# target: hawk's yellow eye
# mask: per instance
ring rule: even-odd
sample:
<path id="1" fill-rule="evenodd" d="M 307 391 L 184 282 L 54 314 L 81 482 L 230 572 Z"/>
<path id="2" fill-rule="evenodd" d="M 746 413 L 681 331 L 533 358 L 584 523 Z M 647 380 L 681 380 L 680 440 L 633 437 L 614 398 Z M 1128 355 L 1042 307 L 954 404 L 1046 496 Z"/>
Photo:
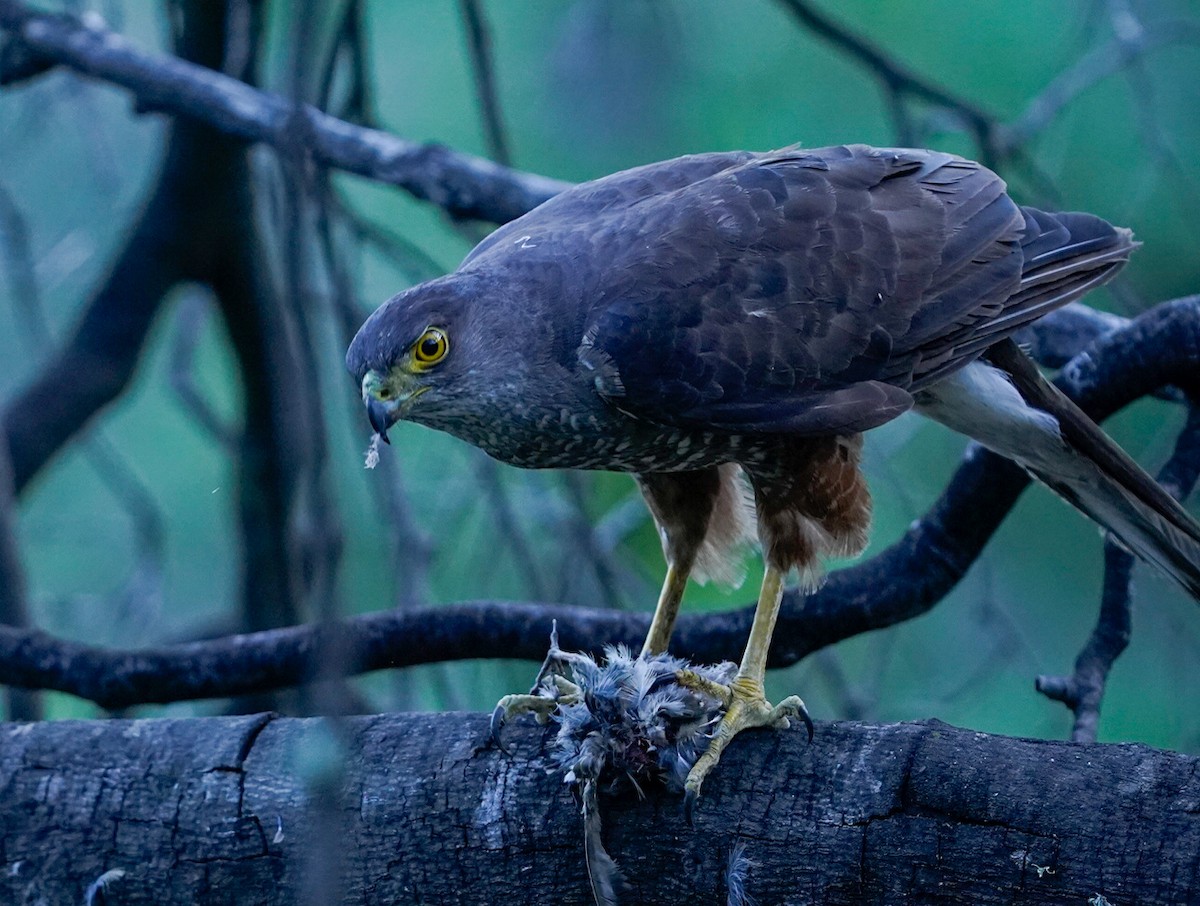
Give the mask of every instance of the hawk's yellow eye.
<path id="1" fill-rule="evenodd" d="M 420 365 L 427 366 L 435 364 L 443 359 L 448 353 L 449 345 L 447 335 L 440 329 L 431 327 L 426 330 L 414 345 L 412 354 L 415 362 Z"/>

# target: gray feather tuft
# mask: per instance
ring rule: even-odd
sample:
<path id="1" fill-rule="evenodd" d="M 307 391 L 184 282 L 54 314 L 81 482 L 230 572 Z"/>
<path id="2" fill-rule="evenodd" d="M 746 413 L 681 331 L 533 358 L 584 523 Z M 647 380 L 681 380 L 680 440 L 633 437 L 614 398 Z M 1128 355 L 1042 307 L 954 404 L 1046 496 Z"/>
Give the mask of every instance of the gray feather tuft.
<path id="1" fill-rule="evenodd" d="M 756 906 L 756 901 L 746 892 L 746 884 L 751 870 L 758 864 L 746 856 L 746 846 L 744 842 L 738 840 L 731 848 L 725 876 L 727 895 L 726 906 Z"/>

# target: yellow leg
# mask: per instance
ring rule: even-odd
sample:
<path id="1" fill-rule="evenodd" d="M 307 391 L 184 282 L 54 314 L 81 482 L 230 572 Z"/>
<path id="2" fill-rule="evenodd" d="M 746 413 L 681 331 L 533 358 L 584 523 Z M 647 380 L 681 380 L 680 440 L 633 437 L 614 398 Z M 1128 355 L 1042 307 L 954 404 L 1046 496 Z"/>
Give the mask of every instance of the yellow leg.
<path id="1" fill-rule="evenodd" d="M 653 615 L 652 622 L 641 652 L 641 658 L 666 652 L 688 579 L 690 570 L 679 569 L 673 564 L 668 564 L 663 586 Z"/>
<path id="2" fill-rule="evenodd" d="M 777 619 L 782 595 L 784 574 L 768 564 L 759 597 L 747 645 L 738 673 L 728 688 L 703 679 L 690 671 L 681 671 L 677 678 L 680 684 L 715 696 L 725 705 L 725 713 L 714 734 L 709 746 L 690 771 L 684 786 L 689 812 L 699 795 L 703 781 L 717 764 L 724 749 L 737 734 L 746 729 L 766 726 L 784 728 L 789 726 L 788 718 L 798 717 L 805 723 L 811 739 L 812 724 L 803 701 L 798 696 L 790 696 L 775 707 L 766 700 L 763 683 L 771 638 Z"/>
<path id="3" fill-rule="evenodd" d="M 784 575 L 779 569 L 767 564 L 746 648 L 740 666 L 737 678 L 750 680 L 761 689 L 765 676 L 766 663 L 772 637 L 777 620 L 783 591 Z"/>

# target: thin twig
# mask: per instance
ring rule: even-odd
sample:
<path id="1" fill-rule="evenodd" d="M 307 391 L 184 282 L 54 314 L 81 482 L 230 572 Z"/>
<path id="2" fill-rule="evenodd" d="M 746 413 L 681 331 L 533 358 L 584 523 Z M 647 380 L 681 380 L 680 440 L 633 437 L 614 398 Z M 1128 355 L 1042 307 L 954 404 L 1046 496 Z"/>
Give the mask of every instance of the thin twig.
<path id="1" fill-rule="evenodd" d="M 327 203 L 355 238 L 375 248 L 397 267 L 406 278 L 414 283 L 421 282 L 443 275 L 450 269 L 436 260 L 416 243 L 397 232 L 372 220 L 360 212 L 331 184 Z"/>
<path id="2" fill-rule="evenodd" d="M 150 616 L 157 613 L 161 602 L 166 553 L 162 514 L 152 496 L 121 455 L 98 431 L 84 441 L 83 454 L 100 479 L 128 514 L 134 526 L 135 567 L 115 595 L 114 621 L 134 626 L 147 626 Z M 7 191 L 0 184 L 0 238 L 13 298 L 20 313 L 29 348 L 43 354 L 53 341 L 36 278 L 28 232 L 24 217 Z M 5 450 L 5 480 L 9 482 L 8 493 L 12 491 L 10 464 Z"/>
<path id="3" fill-rule="evenodd" d="M 782 6 L 805 28 L 854 58 L 884 84 L 894 105 L 897 99 L 906 95 L 926 101 L 951 112 L 968 126 L 976 137 L 984 163 L 993 163 L 995 156 L 991 138 L 997 119 L 969 100 L 958 96 L 913 72 L 893 59 L 867 39 L 855 33 L 818 10 L 807 0 L 779 0 Z"/>
<path id="4" fill-rule="evenodd" d="M 993 137 L 995 150 L 1002 157 L 1011 154 L 1049 126 L 1067 105 L 1089 88 L 1106 78 L 1126 68 L 1153 51 L 1173 43 L 1200 43 L 1200 25 L 1191 20 L 1181 19 L 1159 22 L 1145 28 L 1138 37 L 1129 39 L 1117 38 L 1086 53 L 1075 64 L 1052 80 L 1026 107 L 1023 113 L 1010 122 L 997 127 Z"/>
<path id="5" fill-rule="evenodd" d="M 398 610 L 428 605 L 429 599 L 429 575 L 433 552 L 432 542 L 417 526 L 404 488 L 397 458 L 387 457 L 380 460 L 377 474 L 385 489 L 383 494 L 371 493 L 372 499 L 379 504 L 383 523 L 389 527 L 389 559 L 397 582 L 395 605 Z M 320 171 L 316 178 L 316 232 L 324 266 L 332 286 L 332 302 L 340 329 L 340 347 L 348 345 L 362 319 L 363 313 L 357 301 L 358 292 L 335 238 L 335 216 L 345 212 L 337 205 L 327 171 Z M 402 710 L 411 709 L 420 704 L 408 678 L 397 683 L 394 706 Z M 434 671 L 430 676 L 437 692 L 444 701 L 455 703 L 454 688 L 443 671 Z"/>
<path id="6" fill-rule="evenodd" d="M 330 111 L 334 85 L 338 71 L 338 63 L 344 57 L 348 58 L 350 71 L 349 89 L 343 102 L 335 112 L 338 117 L 347 121 L 365 125 L 375 121 L 368 67 L 366 42 L 367 38 L 363 0 L 347 0 L 343 16 L 326 59 L 318 85 L 317 106 L 324 111 Z"/>
<path id="7" fill-rule="evenodd" d="M 476 90 L 489 156 L 498 163 L 507 166 L 511 165 L 511 156 L 504 126 L 495 73 L 490 30 L 477 0 L 460 0 L 459 5 L 466 31 L 469 53 Z"/>
<path id="8" fill-rule="evenodd" d="M 520 521 L 515 512 L 498 463 L 479 452 L 474 458 L 475 475 L 496 524 L 496 531 L 501 544 L 505 545 L 512 554 L 530 595 L 536 600 L 545 600 L 549 591 L 537 558 L 533 553 Z"/>
<path id="9" fill-rule="evenodd" d="M 133 530 L 134 565 L 121 587 L 110 596 L 106 608 L 114 626 L 120 627 L 124 637 L 135 639 L 145 634 L 162 611 L 167 560 L 165 521 L 162 510 L 150 491 L 116 448 L 101 431 L 94 431 L 87 440 L 86 461 L 117 499 L 130 518 Z"/>
<path id="10" fill-rule="evenodd" d="M 336 580 L 342 548 L 342 535 L 338 512 L 329 489 L 329 462 L 321 381 L 309 364 L 320 361 L 315 337 L 323 330 L 323 313 L 315 309 L 308 287 L 308 250 L 312 243 L 311 224 L 319 192 L 305 143 L 297 141 L 278 157 L 284 190 L 283 234 L 281 238 L 285 297 L 298 305 L 272 299 L 274 332 L 293 332 L 292 344 L 283 344 L 270 377 L 288 376 L 288 396 L 297 403 L 289 423 L 299 422 L 292 435 L 303 440 L 304 452 L 297 462 L 294 503 L 298 525 L 291 529 L 297 535 L 300 591 L 313 612 L 323 620 L 335 620 L 341 612 Z M 306 88 L 306 69 L 313 52 L 316 5 L 311 1 L 293 17 L 289 78 L 293 97 L 299 103 Z M 336 714 L 342 710 L 329 700 L 319 713 Z M 335 663 L 330 663 L 330 677 L 344 675 Z M 327 659 L 331 662 L 342 656 L 340 650 L 331 650 Z M 342 292 L 353 292 L 343 285 Z"/>
<path id="11" fill-rule="evenodd" d="M 1074 717 L 1071 739 L 1076 742 L 1094 742 L 1097 737 L 1100 713 L 1108 676 L 1114 663 L 1126 648 L 1131 637 L 1132 575 L 1135 558 L 1125 549 L 1109 538 L 1105 544 L 1105 570 L 1101 604 L 1096 625 L 1076 659 L 1071 676 L 1038 676 L 1035 688 L 1049 698 L 1063 703 L 1072 710 Z M 1187 421 L 1177 440 L 1173 454 L 1158 475 L 1158 482 L 1177 499 L 1186 499 L 1200 476 L 1200 406 L 1189 406 Z"/>
<path id="12" fill-rule="evenodd" d="M 197 386 L 193 372 L 196 352 L 200 338 L 209 316 L 209 301 L 200 292 L 188 292 L 181 301 L 176 317 L 171 345 L 168 376 L 169 384 L 181 404 L 195 422 L 227 452 L 235 450 L 238 432 L 224 422 L 204 397 Z"/>
<path id="13" fill-rule="evenodd" d="M 583 564 L 592 566 L 602 600 L 617 608 L 623 603 L 618 580 L 619 569 L 611 557 L 611 550 L 604 549 L 597 535 L 594 522 L 587 514 L 587 489 L 582 472 L 568 471 L 562 474 L 565 501 L 568 509 L 562 567 L 562 579 L 559 590 L 559 600 L 570 600 L 570 589 L 578 584 Z"/>

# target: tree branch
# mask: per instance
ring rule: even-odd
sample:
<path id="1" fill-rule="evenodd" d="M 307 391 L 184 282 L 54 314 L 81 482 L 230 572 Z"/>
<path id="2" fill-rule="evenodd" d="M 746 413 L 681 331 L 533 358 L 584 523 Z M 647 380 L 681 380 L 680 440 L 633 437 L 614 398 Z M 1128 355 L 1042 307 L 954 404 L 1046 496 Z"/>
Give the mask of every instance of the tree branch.
<path id="1" fill-rule="evenodd" d="M 904 96 L 910 95 L 950 111 L 970 127 L 980 147 L 984 163 L 994 162 L 992 135 L 998 119 L 965 98 L 958 97 L 934 83 L 919 76 L 891 58 L 868 40 L 828 17 L 806 0 L 779 0 L 780 4 L 806 29 L 854 58 L 883 83 L 894 103 L 900 105 L 900 131 L 909 131 L 906 108 L 902 107 Z"/>
<path id="2" fill-rule="evenodd" d="M 451 606 L 366 615 L 316 626 L 298 626 L 203 642 L 134 651 L 109 650 L 57 639 L 39 631 L 0 627 L 0 684 L 69 692 L 111 708 L 143 703 L 229 696 L 297 685 L 318 675 L 318 653 L 330 644 L 347 653 L 343 669 L 351 673 L 468 658 L 542 658 L 551 621 L 557 619 L 563 648 L 598 652 L 607 644 L 640 645 L 650 615 L 547 604 L 482 601 Z M 973 447 L 938 501 L 898 541 L 869 561 L 832 573 L 823 588 L 806 597 L 793 588 L 785 594 L 769 665 L 785 667 L 834 642 L 912 618 L 930 610 L 963 576 L 1030 480 L 1019 468 L 994 454 Z M 1092 343 L 1069 362 L 1059 379 L 1063 389 L 1093 417 L 1102 418 L 1165 384 L 1188 385 L 1196 381 L 1195 362 L 1200 359 L 1200 295 L 1164 303 Z M 673 652 L 707 663 L 727 659 L 744 644 L 754 609 L 750 606 L 726 613 L 682 615 L 671 645 Z"/>
<path id="3" fill-rule="evenodd" d="M 150 197 L 106 278 L 87 304 L 70 338 L 58 349 L 33 380 L 6 403 L 2 422 L 12 461 L 14 488 L 18 495 L 54 455 L 103 408 L 123 392 L 136 369 L 146 337 L 168 291 L 179 282 L 202 274 L 225 251 L 210 239 L 223 220 L 213 201 L 216 187 L 227 186 L 228 161 L 243 154 L 242 143 L 186 119 L 172 125 L 160 174 Z M 222 44 L 210 42 L 203 27 L 183 31 L 177 51 L 184 56 L 219 65 Z M 0 27 L 7 27 L 13 4 L 0 0 Z M 30 19 L 35 32 L 40 18 Z M 181 66 L 202 67 L 176 60 Z M 80 25 L 75 29 L 91 34 Z"/>
<path id="4" fill-rule="evenodd" d="M 311 903 L 314 848 L 324 850 L 339 903 L 533 902 L 591 906 L 577 806 L 538 748 L 543 730 L 513 726 L 514 758 L 482 745 L 488 729 L 483 715 L 411 714 L 328 721 L 253 717 L 0 725 L 1 901 L 78 903 L 81 892 L 105 874 L 112 902 L 170 904 L 205 902 Z M 631 884 L 627 901 L 640 903 L 727 902 L 730 861 L 735 854 L 746 893 L 760 903 L 935 902 L 951 906 L 992 902 L 1085 903 L 1185 903 L 1200 897 L 1195 867 L 1200 856 L 1200 759 L 1133 745 L 1077 745 L 991 736 L 931 722 L 885 726 L 820 722 L 812 744 L 797 730 L 745 734 L 732 745 L 706 786 L 693 829 L 685 823 L 679 798 L 650 787 L 642 798 L 602 796 L 605 843 Z"/>
<path id="5" fill-rule="evenodd" d="M 1127 38 L 1120 36 L 1086 53 L 1069 68 L 1057 76 L 1031 101 L 1020 115 L 1010 122 L 997 126 L 994 131 L 994 141 L 997 151 L 1003 156 L 1014 152 L 1055 121 L 1063 109 L 1082 93 L 1104 79 L 1133 65 L 1150 53 L 1164 46 L 1179 43 L 1200 43 L 1200 26 L 1194 20 L 1181 18 L 1157 22 Z"/>
<path id="6" fill-rule="evenodd" d="M 1018 117 L 1007 123 L 975 103 L 910 70 L 872 42 L 822 12 L 808 0 L 779 0 L 780 5 L 805 29 L 851 57 L 881 82 L 900 143 L 920 143 L 924 140 L 914 127 L 908 102 L 910 98 L 926 102 L 960 120 L 974 136 L 982 162 L 994 168 L 1013 161 L 1022 164 L 1045 193 L 1048 186 L 1024 151 L 1030 140 L 1052 123 L 1065 106 L 1093 85 L 1120 71 L 1134 66 L 1158 48 L 1178 43 L 1200 43 L 1200 28 L 1193 20 L 1182 18 L 1163 20 L 1144 27 L 1135 21 L 1112 40 L 1087 52 L 1075 64 L 1052 80 Z"/>
<path id="7" fill-rule="evenodd" d="M 155 110 L 199 119 L 226 134 L 293 153 L 300 141 L 315 163 L 393 184 L 444 209 L 450 216 L 504 223 L 524 213 L 566 188 L 566 183 L 510 169 L 487 160 L 439 146 L 414 143 L 378 130 L 355 126 L 308 105 L 294 103 L 278 95 L 253 88 L 236 79 L 178 58 L 145 53 L 116 33 L 86 25 L 70 17 L 39 13 L 16 0 L 0 0 L 0 28 L 10 31 L 37 55 L 131 91 L 140 110 Z"/>
<path id="8" fill-rule="evenodd" d="M 181 301 L 175 318 L 169 363 L 168 382 L 180 404 L 194 422 L 226 452 L 231 453 L 236 449 L 238 432 L 233 426 L 226 424 L 205 398 L 196 383 L 193 371 L 196 350 L 204 327 L 208 319 L 211 300 L 198 291 L 190 292 Z"/>

